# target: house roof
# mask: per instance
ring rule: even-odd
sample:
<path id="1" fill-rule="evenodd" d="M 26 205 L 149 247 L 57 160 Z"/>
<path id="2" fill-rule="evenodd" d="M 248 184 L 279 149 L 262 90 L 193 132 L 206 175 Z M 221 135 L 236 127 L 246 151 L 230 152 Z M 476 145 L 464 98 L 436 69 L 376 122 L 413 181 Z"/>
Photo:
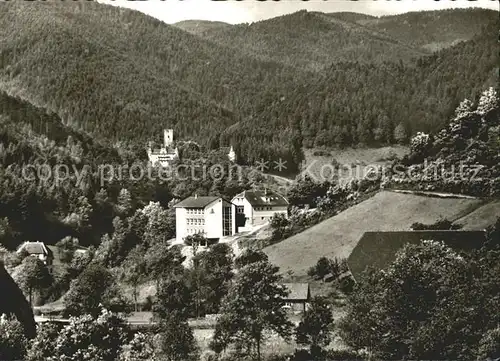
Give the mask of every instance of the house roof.
<path id="1" fill-rule="evenodd" d="M 481 247 L 486 240 L 486 231 L 444 230 L 422 230 L 420 231 L 401 231 L 379 232 L 365 232 L 348 258 L 348 264 L 352 273 L 355 278 L 359 277 L 367 267 L 371 267 L 375 269 L 383 269 L 387 267 L 395 260 L 397 252 L 407 243 L 418 244 L 423 240 L 428 240 L 441 241 L 453 249 L 465 251 L 470 251 Z"/>
<path id="2" fill-rule="evenodd" d="M 52 252 L 47 248 L 43 242 L 35 241 L 26 241 L 18 248 L 17 252 L 21 252 L 23 250 L 27 251 L 29 254 L 34 255 L 41 255 L 39 254 L 48 255 L 52 255 Z"/>
<path id="3" fill-rule="evenodd" d="M 288 296 L 287 295 L 286 300 L 293 300 L 297 301 L 308 300 L 310 295 L 309 284 L 307 283 L 287 283 L 283 284 L 290 292 Z"/>
<path id="4" fill-rule="evenodd" d="M 237 195 L 232 199 L 239 197 L 243 197 L 253 206 L 288 206 L 289 202 L 287 201 L 285 197 L 273 191 L 267 190 L 263 191 L 257 190 L 248 190 Z"/>
<path id="5" fill-rule="evenodd" d="M 209 204 L 220 198 L 221 197 L 211 196 L 192 196 L 185 199 L 174 205 L 175 208 L 203 208 L 207 206 Z"/>

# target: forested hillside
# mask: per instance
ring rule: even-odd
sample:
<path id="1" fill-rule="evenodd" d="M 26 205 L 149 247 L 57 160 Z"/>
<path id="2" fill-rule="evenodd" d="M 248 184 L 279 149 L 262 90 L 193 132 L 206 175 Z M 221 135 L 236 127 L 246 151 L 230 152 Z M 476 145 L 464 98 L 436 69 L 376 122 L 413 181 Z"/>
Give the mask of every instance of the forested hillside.
<path id="1" fill-rule="evenodd" d="M 419 131 L 432 132 L 441 128 L 463 98 L 477 100 L 483 87 L 496 86 L 498 77 L 498 52 L 494 45 L 496 40 L 496 26 L 492 24 L 472 40 L 419 59 L 414 65 L 391 64 L 375 65 L 350 62 L 333 64 L 330 68 L 314 79 L 314 85 L 292 88 L 283 94 L 282 98 L 266 108 L 258 119 L 240 123 L 237 129 L 229 128 L 228 133 L 236 134 L 236 144 L 249 144 L 248 134 L 264 134 L 285 142 L 288 135 L 274 132 L 273 129 L 299 129 L 305 147 L 337 146 L 341 147 L 356 144 L 388 144 L 408 141 L 409 137 Z M 252 145 L 248 145 L 247 152 L 256 146 L 255 140 Z"/>
<path id="2" fill-rule="evenodd" d="M 266 60 L 272 60 L 301 69 L 314 70 L 322 70 L 333 62 L 348 61 L 355 61 L 367 63 L 377 63 L 385 61 L 391 61 L 408 60 L 423 55 L 424 53 L 375 30 L 370 29 L 351 22 L 345 21 L 316 12 L 309 12 L 304 10 L 298 12 L 250 24 L 244 24 L 204 31 L 203 36 L 220 44 L 238 49 L 250 56 L 254 56 Z"/>
<path id="3" fill-rule="evenodd" d="M 211 149 L 233 143 L 240 163 L 253 164 L 256 160 L 284 158 L 288 163 L 288 171 L 295 172 L 300 164 L 302 147 L 405 143 L 414 132 L 438 130 L 462 98 L 477 98 L 480 89 L 496 83 L 498 60 L 496 48 L 496 23 L 485 21 L 482 32 L 474 35 L 475 27 L 470 28 L 472 39 L 428 56 L 401 41 L 353 22 L 367 19 L 343 13 L 344 20 L 325 14 L 301 12 L 254 24 L 237 26 L 243 37 L 231 40 L 238 49 L 196 36 L 137 12 L 91 2 L 41 2 L 37 3 L 5 2 L 0 5 L 0 27 L 5 30 L 0 35 L 0 88 L 57 114 L 65 125 L 107 139 L 112 143 L 127 143 L 142 148 L 147 140 L 160 138 L 162 128 L 172 127 L 179 139 L 194 139 Z M 259 36 L 267 37 L 271 43 L 290 43 L 289 53 L 279 58 L 292 60 L 294 53 L 297 62 L 322 63 L 323 71 L 313 71 L 288 65 L 278 59 L 263 60 L 262 54 L 247 52 L 243 44 L 260 45 Z M 442 24 L 444 29 L 453 33 L 455 27 Z M 244 37 L 249 31 L 255 41 Z M 484 19 L 489 19 L 491 12 L 485 11 Z M 415 55 L 420 57 L 414 61 L 408 60 Z M 383 59 L 388 53 L 392 59 Z"/>
<path id="4" fill-rule="evenodd" d="M 183 173 L 160 177 L 157 169 L 148 170 L 144 150 L 136 150 L 122 145 L 115 147 L 105 142 L 100 142 L 88 134 L 65 126 L 57 115 L 51 114 L 24 101 L 0 92 L 0 234 L 1 244 L 9 249 L 14 249 L 24 240 L 40 240 L 52 245 L 65 237 L 76 237 L 82 245 L 99 245 L 102 235 L 114 231 L 116 217 L 125 218 L 146 206 L 152 201 L 167 209 L 173 198 L 183 198 L 195 192 L 201 195 L 210 193 L 231 197 L 249 186 L 246 172 L 237 178 L 227 175 L 218 178 L 201 176 L 203 169 L 196 159 L 205 158 L 204 166 L 209 167 L 213 164 L 227 165 L 226 155 L 215 152 L 193 152 L 181 161 L 190 177 Z M 145 173 L 142 177 L 130 170 L 133 165 Z M 173 225 L 165 234 L 173 235 Z"/>
<path id="5" fill-rule="evenodd" d="M 482 31 L 484 26 L 493 22 L 498 24 L 498 14 L 492 10 L 478 9 L 456 9 L 452 10 L 409 13 L 391 16 L 375 17 L 363 14 L 343 12 L 325 14 L 317 12 L 302 11 L 254 23 L 220 27 L 215 21 L 210 28 L 205 21 L 203 29 L 199 34 L 218 43 L 240 50 L 251 56 L 272 60 L 303 69 L 322 70 L 332 63 L 345 61 L 354 62 L 371 63 L 408 61 L 414 58 L 455 44 L 461 41 L 469 40 Z"/>
<path id="6" fill-rule="evenodd" d="M 425 51 L 433 51 L 448 47 L 455 44 L 460 41 L 470 40 L 475 35 L 480 32 L 484 25 L 494 22 L 498 25 L 498 12 L 479 8 L 471 9 L 452 9 L 437 11 L 432 11 L 412 12 L 389 16 L 383 16 L 379 18 L 363 19 L 359 19 L 357 23 L 381 32 L 412 46 L 417 47 Z"/>
<path id="7" fill-rule="evenodd" d="M 176 23 L 173 25 L 183 30 L 194 34 L 201 35 L 208 31 L 216 29 L 221 29 L 232 26 L 230 24 L 222 22 L 215 21 L 197 20 L 185 20 Z"/>

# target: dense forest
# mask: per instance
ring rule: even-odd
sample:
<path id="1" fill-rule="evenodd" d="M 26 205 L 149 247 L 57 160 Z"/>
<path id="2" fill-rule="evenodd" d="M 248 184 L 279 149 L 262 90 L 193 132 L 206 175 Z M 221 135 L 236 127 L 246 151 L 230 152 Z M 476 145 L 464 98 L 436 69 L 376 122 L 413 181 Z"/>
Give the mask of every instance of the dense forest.
<path id="1" fill-rule="evenodd" d="M 181 160 L 176 164 L 185 166 L 185 173 L 160 173 L 160 169 L 149 167 L 144 150 L 121 145 L 113 146 L 98 140 L 86 133 L 64 125 L 59 117 L 0 91 L 0 237 L 2 245 L 9 249 L 14 249 L 23 241 L 33 239 L 53 244 L 68 236 L 77 239 L 84 246 L 101 244 L 101 236 L 114 230 L 116 217 L 125 219 L 152 202 L 157 202 L 160 207 L 168 208 L 177 199 L 181 199 L 195 192 L 201 195 L 216 194 L 231 197 L 250 185 L 259 183 L 258 174 L 250 175 L 246 168 L 239 173 L 230 174 L 227 170 L 220 176 L 203 177 L 204 167 L 209 168 L 212 164 L 224 165 L 228 171 L 230 164 L 225 153 L 218 151 L 209 151 L 203 148 L 194 150 L 180 144 Z M 137 172 L 132 171 L 133 167 L 145 173 L 141 179 Z M 111 174 L 103 169 L 112 169 Z"/>
<path id="2" fill-rule="evenodd" d="M 242 164 L 251 164 L 260 159 L 286 158 L 290 171 L 296 171 L 302 158 L 301 147 L 340 146 L 404 143 L 418 131 L 431 132 L 440 128 L 463 98 L 477 99 L 480 90 L 496 83 L 498 67 L 496 13 L 488 10 L 468 10 L 422 13 L 431 29 L 441 25 L 444 33 L 434 39 L 429 33 L 416 44 L 407 44 L 402 34 L 397 40 L 394 34 L 402 31 L 397 17 L 377 19 L 342 15 L 300 12 L 247 26 L 242 24 L 242 43 L 252 44 L 245 34 L 254 34 L 259 45 L 258 32 L 282 43 L 284 38 L 303 35 L 279 56 L 272 58 L 232 48 L 224 37 L 217 41 L 194 35 L 137 12 L 91 2 L 68 3 L 58 2 L 37 3 L 9 2 L 0 5 L 0 26 L 5 30 L 0 36 L 0 81 L 4 90 L 57 114 L 65 125 L 104 138 L 110 143 L 129 143 L 141 148 L 148 139 L 159 139 L 163 128 L 172 127 L 180 139 L 194 139 L 210 149 L 233 144 Z M 432 42 L 457 43 L 431 54 L 422 47 Z M 309 55 L 309 63 L 321 63 L 321 71 L 301 67 L 310 48 L 319 49 Z M 411 19 L 400 19 L 411 25 L 419 15 L 404 15 Z M 236 31 L 234 27 L 223 26 L 210 31 Z M 337 57 L 330 54 L 341 49 L 352 49 Z M 333 46 L 317 42 L 331 39 L 335 33 Z M 471 20 L 464 20 L 464 13 L 470 15 Z M 301 43 L 304 51 L 296 50 Z"/>

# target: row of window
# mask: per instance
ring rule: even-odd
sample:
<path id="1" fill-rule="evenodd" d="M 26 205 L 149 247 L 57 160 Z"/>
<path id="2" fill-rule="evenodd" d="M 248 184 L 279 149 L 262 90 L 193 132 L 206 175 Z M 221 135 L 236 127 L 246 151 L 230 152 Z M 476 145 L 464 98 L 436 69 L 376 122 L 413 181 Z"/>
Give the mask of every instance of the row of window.
<path id="1" fill-rule="evenodd" d="M 205 225 L 205 220 L 203 219 L 196 219 L 188 218 L 186 221 L 187 225 Z"/>
<path id="2" fill-rule="evenodd" d="M 203 231 L 198 229 L 187 229 L 187 234 L 193 235 L 192 234 L 202 233 L 202 234 L 206 232 Z"/>
<path id="3" fill-rule="evenodd" d="M 272 207 L 255 207 L 256 212 L 257 211 L 272 210 Z"/>
<path id="4" fill-rule="evenodd" d="M 187 214 L 204 214 L 204 210 L 200 208 L 190 209 L 188 207 L 187 212 Z"/>

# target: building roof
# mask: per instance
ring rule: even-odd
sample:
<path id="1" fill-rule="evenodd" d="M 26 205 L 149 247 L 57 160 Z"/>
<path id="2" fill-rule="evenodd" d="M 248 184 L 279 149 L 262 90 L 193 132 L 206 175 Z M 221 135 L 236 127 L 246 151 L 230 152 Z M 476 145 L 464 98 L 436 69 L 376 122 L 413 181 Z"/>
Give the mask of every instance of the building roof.
<path id="1" fill-rule="evenodd" d="M 174 205 L 175 208 L 203 208 L 207 206 L 209 204 L 221 198 L 222 197 L 210 196 L 192 196 L 185 199 Z"/>
<path id="2" fill-rule="evenodd" d="M 52 252 L 47 248 L 43 242 L 35 241 L 26 241 L 18 248 L 17 252 L 21 252 L 23 249 L 31 255 L 52 255 Z"/>
<path id="3" fill-rule="evenodd" d="M 310 293 L 309 284 L 307 283 L 285 283 L 283 285 L 290 291 L 289 295 L 286 298 L 286 300 L 299 301 L 304 301 L 309 299 Z"/>
<path id="4" fill-rule="evenodd" d="M 387 267 L 395 260 L 397 252 L 407 243 L 418 244 L 423 240 L 428 240 L 441 241 L 453 249 L 465 251 L 470 251 L 481 247 L 486 240 L 486 231 L 444 230 L 420 230 L 418 231 L 401 231 L 379 232 L 365 232 L 348 258 L 348 264 L 352 273 L 355 278 L 359 277 L 367 267 L 371 267 L 375 269 L 383 269 Z"/>
<path id="5" fill-rule="evenodd" d="M 276 192 L 268 190 L 260 191 L 262 190 L 248 190 L 237 195 L 232 199 L 239 197 L 243 197 L 253 206 L 288 206 L 289 203 L 284 196 L 281 195 Z"/>

